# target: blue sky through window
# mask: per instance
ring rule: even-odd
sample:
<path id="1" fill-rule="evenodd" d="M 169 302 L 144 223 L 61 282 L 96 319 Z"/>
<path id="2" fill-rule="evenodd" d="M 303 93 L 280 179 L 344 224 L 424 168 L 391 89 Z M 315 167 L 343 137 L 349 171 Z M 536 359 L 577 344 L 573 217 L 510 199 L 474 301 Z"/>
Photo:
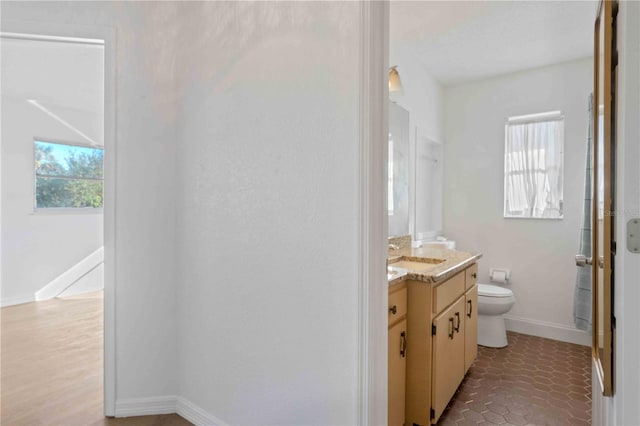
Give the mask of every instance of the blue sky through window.
<path id="1" fill-rule="evenodd" d="M 95 148 L 48 142 L 39 141 L 35 141 L 36 159 L 36 173 L 41 176 L 66 176 L 80 178 L 96 178 L 101 179 L 103 176 L 103 150 L 99 148 Z"/>
<path id="2" fill-rule="evenodd" d="M 35 141 L 36 146 L 41 148 L 46 147 L 51 147 L 51 154 L 57 162 L 64 164 L 69 157 L 75 155 L 82 153 L 89 155 L 91 155 L 98 151 L 102 151 L 102 149 L 78 146 L 55 143 L 46 142 L 40 141 Z"/>

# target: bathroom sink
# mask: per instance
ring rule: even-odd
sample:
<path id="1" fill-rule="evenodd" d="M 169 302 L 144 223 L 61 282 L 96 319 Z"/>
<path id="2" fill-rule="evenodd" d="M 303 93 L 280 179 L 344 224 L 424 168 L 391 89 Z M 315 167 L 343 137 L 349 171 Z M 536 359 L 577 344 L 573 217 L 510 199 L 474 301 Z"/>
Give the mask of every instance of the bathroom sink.
<path id="1" fill-rule="evenodd" d="M 402 268 L 410 271 L 421 272 L 425 272 L 429 271 L 438 267 L 440 263 L 445 261 L 442 259 L 425 259 L 425 261 L 403 260 L 397 261 L 389 265 L 393 267 Z"/>

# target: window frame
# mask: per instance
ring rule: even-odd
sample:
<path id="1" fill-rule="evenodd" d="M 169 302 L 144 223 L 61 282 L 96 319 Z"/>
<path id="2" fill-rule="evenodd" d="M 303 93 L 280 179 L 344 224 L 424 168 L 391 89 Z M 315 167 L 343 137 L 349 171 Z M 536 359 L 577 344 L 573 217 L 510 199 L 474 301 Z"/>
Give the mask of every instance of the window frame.
<path id="1" fill-rule="evenodd" d="M 104 214 L 104 181 L 105 183 L 104 173 L 105 165 L 103 156 L 103 175 L 102 179 L 75 177 L 77 178 L 61 177 L 57 178 L 68 179 L 103 181 L 103 207 L 37 207 L 37 179 L 38 175 L 35 168 L 36 160 L 36 142 L 72 146 L 81 148 L 98 149 L 104 151 L 104 145 L 91 144 L 74 141 L 63 140 L 45 137 L 33 137 L 31 145 L 32 151 L 32 158 L 31 165 L 33 168 L 32 179 L 33 177 L 33 204 L 33 215 L 54 215 L 77 214 Z M 50 177 L 56 178 L 57 176 L 43 176 Z"/>
<path id="2" fill-rule="evenodd" d="M 504 131 L 504 146 L 503 169 L 503 219 L 534 220 L 564 220 L 564 214 L 565 199 L 564 195 L 565 179 L 565 143 L 566 135 L 565 116 L 560 110 L 509 117 L 505 120 Z M 517 174 L 524 174 L 526 170 L 507 172 L 507 158 L 509 154 L 508 148 L 509 142 L 508 136 L 509 132 L 509 126 L 514 125 L 521 125 L 545 122 L 562 122 L 562 137 L 560 151 L 561 155 L 561 159 L 558 165 L 559 169 L 558 176 L 562 182 L 562 196 L 559 207 L 560 213 L 558 217 L 547 217 L 516 215 L 509 214 L 507 209 L 508 203 L 508 177 Z M 536 170 L 546 174 L 550 168 Z"/>

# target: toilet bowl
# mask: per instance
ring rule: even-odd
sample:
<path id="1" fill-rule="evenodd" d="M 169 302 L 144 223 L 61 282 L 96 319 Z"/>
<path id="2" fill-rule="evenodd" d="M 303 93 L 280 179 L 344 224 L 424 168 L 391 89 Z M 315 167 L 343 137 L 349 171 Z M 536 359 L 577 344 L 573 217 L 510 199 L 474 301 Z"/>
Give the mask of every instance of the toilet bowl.
<path id="1" fill-rule="evenodd" d="M 504 347 L 508 345 L 506 333 L 505 321 L 502 315 L 508 312 L 513 306 L 515 302 L 515 296 L 511 290 L 498 286 L 486 284 L 478 284 L 478 344 L 484 346 L 498 348 Z"/>

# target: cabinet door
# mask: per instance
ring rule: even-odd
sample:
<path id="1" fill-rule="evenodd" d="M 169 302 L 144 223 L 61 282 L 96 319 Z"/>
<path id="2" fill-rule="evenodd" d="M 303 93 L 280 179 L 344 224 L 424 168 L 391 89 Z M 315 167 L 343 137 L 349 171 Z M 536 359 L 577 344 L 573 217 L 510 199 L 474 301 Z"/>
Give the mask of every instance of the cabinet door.
<path id="1" fill-rule="evenodd" d="M 407 346 L 406 341 L 407 320 L 405 319 L 388 329 L 388 426 L 403 426 L 405 419 L 405 396 L 406 350 Z"/>
<path id="2" fill-rule="evenodd" d="M 432 356 L 432 408 L 434 412 L 433 424 L 437 421 L 461 382 L 465 372 L 464 367 L 465 341 L 464 337 L 465 301 L 464 296 L 460 296 L 455 303 L 436 317 L 433 321 L 436 333 L 432 338 L 433 345 Z"/>
<path id="3" fill-rule="evenodd" d="M 477 325 L 478 311 L 477 307 L 478 299 L 478 288 L 476 284 L 472 288 L 465 293 L 465 329 L 464 333 L 465 339 L 465 372 L 468 370 L 475 359 L 477 355 L 477 334 L 478 330 Z"/>

